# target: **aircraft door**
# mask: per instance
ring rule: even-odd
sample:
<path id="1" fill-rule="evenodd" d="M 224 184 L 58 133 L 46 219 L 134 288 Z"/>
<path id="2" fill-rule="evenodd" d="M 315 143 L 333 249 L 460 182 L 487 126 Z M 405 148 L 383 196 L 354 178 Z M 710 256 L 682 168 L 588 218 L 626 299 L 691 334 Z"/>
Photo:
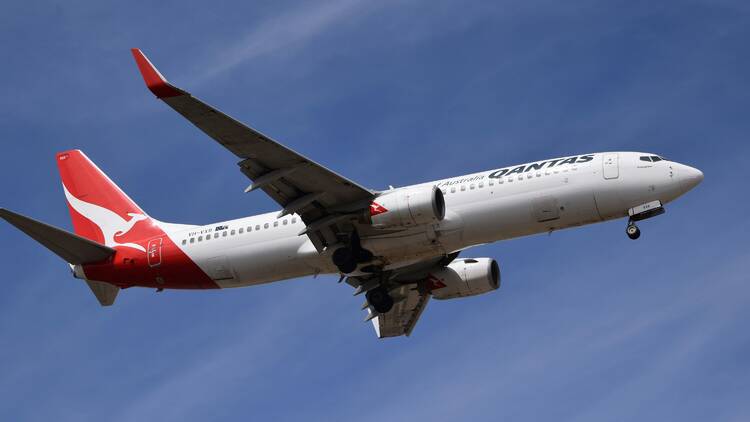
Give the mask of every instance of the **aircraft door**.
<path id="1" fill-rule="evenodd" d="M 550 196 L 542 196 L 544 197 L 535 198 L 532 203 L 533 205 L 534 216 L 537 222 L 542 222 L 554 220 L 560 218 L 557 198 Z"/>
<path id="2" fill-rule="evenodd" d="M 603 169 L 603 175 L 604 179 L 615 179 L 619 177 L 619 172 L 618 153 L 608 153 L 603 155 L 602 159 Z"/>
<path id="3" fill-rule="evenodd" d="M 234 272 L 227 257 L 225 256 L 219 256 L 208 259 L 208 263 L 209 267 L 208 269 L 209 275 L 213 280 L 218 281 L 230 281 L 235 279 Z"/>

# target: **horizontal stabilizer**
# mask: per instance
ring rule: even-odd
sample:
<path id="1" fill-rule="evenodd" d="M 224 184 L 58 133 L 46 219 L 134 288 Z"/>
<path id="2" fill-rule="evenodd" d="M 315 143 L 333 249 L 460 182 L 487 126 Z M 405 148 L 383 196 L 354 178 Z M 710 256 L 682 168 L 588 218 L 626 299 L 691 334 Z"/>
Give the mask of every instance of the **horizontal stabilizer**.
<path id="1" fill-rule="evenodd" d="M 99 262 L 104 260 L 115 253 L 114 249 L 56 227 L 49 225 L 6 209 L 0 208 L 0 216 L 14 226 L 71 264 L 85 264 Z"/>

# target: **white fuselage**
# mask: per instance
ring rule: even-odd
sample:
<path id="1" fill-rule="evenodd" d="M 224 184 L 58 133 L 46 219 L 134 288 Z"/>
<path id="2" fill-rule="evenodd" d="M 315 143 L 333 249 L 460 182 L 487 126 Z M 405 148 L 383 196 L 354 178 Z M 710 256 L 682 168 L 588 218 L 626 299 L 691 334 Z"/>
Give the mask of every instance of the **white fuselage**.
<path id="1" fill-rule="evenodd" d="M 430 182 L 420 185 L 435 185 L 443 191 L 446 205 L 446 217 L 437 224 L 363 237 L 362 246 L 381 258 L 386 268 L 397 268 L 426 258 L 442 256 L 480 244 L 599 222 L 626 216 L 630 208 L 656 200 L 665 204 L 675 199 L 697 184 L 694 168 L 666 160 L 656 162 L 644 161 L 639 157 L 656 157 L 652 154 L 628 152 L 590 154 L 532 163 Z M 328 253 L 319 253 L 306 235 L 298 235 L 306 227 L 297 214 L 278 218 L 274 212 L 202 226 L 165 226 L 165 230 L 175 243 L 221 287 L 239 287 L 322 273 L 337 273 Z"/>

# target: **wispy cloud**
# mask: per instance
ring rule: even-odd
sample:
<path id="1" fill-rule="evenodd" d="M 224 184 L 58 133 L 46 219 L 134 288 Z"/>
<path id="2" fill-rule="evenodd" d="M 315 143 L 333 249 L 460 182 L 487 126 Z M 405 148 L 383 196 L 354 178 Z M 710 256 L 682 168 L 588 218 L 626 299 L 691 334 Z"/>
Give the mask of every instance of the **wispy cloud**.
<path id="1" fill-rule="evenodd" d="M 324 3 L 306 2 L 302 6 L 265 21 L 248 33 L 241 36 L 239 40 L 216 53 L 211 60 L 212 65 L 206 69 L 204 73 L 197 75 L 190 84 L 195 85 L 208 80 L 233 69 L 251 60 L 260 58 L 281 50 L 300 47 L 311 41 L 316 37 L 339 25 L 356 17 L 371 11 L 386 2 L 369 2 L 361 0 L 338 0 Z"/>

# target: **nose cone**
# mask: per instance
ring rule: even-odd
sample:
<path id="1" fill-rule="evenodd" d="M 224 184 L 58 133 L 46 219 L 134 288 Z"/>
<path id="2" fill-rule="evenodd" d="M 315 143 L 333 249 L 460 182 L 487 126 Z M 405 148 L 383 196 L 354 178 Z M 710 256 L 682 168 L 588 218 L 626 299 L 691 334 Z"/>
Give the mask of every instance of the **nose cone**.
<path id="1" fill-rule="evenodd" d="M 685 165 L 681 165 L 678 172 L 678 175 L 683 192 L 687 192 L 695 187 L 703 181 L 704 177 L 703 173 L 699 170 L 695 168 Z"/>

